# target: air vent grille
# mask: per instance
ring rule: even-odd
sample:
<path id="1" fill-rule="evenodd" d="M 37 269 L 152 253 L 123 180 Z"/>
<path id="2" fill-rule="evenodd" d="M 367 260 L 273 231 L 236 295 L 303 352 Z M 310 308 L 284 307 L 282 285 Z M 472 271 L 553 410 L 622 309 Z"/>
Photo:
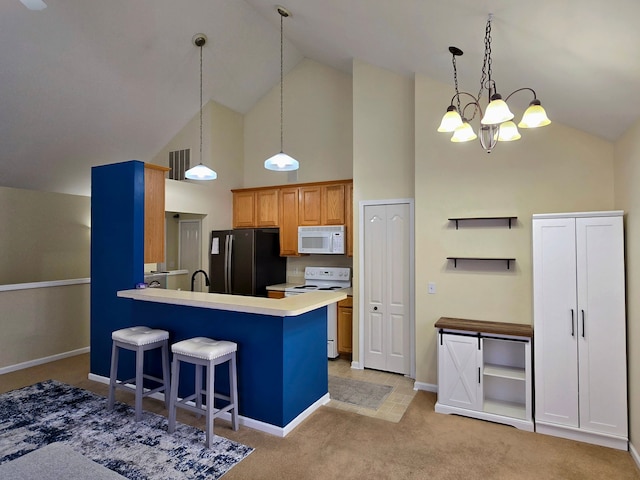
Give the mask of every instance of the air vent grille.
<path id="1" fill-rule="evenodd" d="M 170 169 L 169 178 L 175 180 L 185 180 L 185 173 L 190 167 L 190 149 L 184 149 L 169 152 L 169 165 Z"/>

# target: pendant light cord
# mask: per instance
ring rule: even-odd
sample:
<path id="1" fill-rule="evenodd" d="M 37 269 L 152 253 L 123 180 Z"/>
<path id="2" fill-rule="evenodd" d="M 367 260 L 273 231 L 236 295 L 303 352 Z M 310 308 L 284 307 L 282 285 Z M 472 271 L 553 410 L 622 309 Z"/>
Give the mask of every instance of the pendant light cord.
<path id="1" fill-rule="evenodd" d="M 200 111 L 199 115 L 200 119 L 200 141 L 199 145 L 200 155 L 200 162 L 201 164 L 203 159 L 202 152 L 203 135 L 202 122 L 202 113 L 203 91 L 203 47 L 201 44 L 200 49 L 200 107 Z"/>
<path id="2" fill-rule="evenodd" d="M 280 131 L 280 135 L 281 153 L 285 152 L 284 151 L 283 144 L 283 19 L 284 17 L 281 13 L 280 24 L 281 22 L 280 29 Z"/>

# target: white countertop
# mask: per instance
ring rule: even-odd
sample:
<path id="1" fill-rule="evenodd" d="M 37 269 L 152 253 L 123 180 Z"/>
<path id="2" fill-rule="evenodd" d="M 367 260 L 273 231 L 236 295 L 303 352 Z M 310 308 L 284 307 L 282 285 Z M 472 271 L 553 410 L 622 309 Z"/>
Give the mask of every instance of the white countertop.
<path id="1" fill-rule="evenodd" d="M 337 292 L 325 291 L 316 291 L 279 299 L 272 298 L 184 291 L 154 288 L 125 290 L 117 292 L 118 297 L 144 301 L 222 310 L 276 316 L 296 316 L 339 301 L 348 297 L 344 291 Z"/>

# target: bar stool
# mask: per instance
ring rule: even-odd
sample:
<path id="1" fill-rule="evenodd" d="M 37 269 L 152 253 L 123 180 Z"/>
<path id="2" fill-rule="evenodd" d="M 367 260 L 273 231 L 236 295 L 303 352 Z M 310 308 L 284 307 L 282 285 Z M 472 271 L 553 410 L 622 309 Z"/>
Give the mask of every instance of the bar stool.
<path id="1" fill-rule="evenodd" d="M 168 401 L 167 396 L 170 389 L 168 344 L 169 332 L 144 326 L 136 326 L 117 330 L 112 333 L 112 349 L 108 403 L 108 409 L 112 411 L 115 400 L 115 392 L 117 388 L 135 393 L 135 422 L 140 421 L 142 414 L 142 398 L 164 390 L 165 404 L 168 408 Z M 136 374 L 134 378 L 120 381 L 117 378 L 119 349 L 122 348 L 136 352 Z M 161 348 L 163 379 L 144 374 L 144 352 L 151 350 Z M 144 392 L 143 384 L 145 378 L 161 384 L 157 387 Z M 135 387 L 127 385 L 135 381 Z"/>
<path id="2" fill-rule="evenodd" d="M 206 443 L 208 448 L 212 448 L 214 433 L 214 419 L 218 417 L 223 413 L 232 410 L 232 424 L 233 430 L 238 430 L 237 383 L 236 358 L 237 344 L 229 341 L 221 341 L 203 337 L 198 337 L 174 343 L 171 348 L 173 354 L 172 369 L 172 380 L 169 404 L 168 432 L 173 433 L 175 428 L 177 408 L 182 408 L 200 414 L 204 411 L 206 415 Z M 195 393 L 178 401 L 178 390 L 180 362 L 195 364 Z M 214 392 L 215 366 L 229 361 L 230 396 L 226 396 Z M 226 400 L 229 404 L 214 412 L 214 398 Z M 202 389 L 202 367 L 206 367 L 206 383 L 205 390 Z M 206 406 L 202 406 L 202 394 L 206 395 Z M 195 399 L 195 406 L 186 403 Z"/>

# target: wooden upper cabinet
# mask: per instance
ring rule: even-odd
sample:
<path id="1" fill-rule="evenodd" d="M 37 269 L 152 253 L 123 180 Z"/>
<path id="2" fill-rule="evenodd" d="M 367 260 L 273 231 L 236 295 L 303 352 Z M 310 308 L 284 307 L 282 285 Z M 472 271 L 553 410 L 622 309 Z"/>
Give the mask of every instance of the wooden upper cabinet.
<path id="1" fill-rule="evenodd" d="M 330 185 L 326 185 L 322 187 L 321 204 L 321 225 L 345 225 L 345 183 L 340 184 Z"/>
<path id="2" fill-rule="evenodd" d="M 279 227 L 279 198 L 280 188 L 276 189 L 260 190 L 256 191 L 256 227 Z"/>
<path id="3" fill-rule="evenodd" d="M 299 189 L 295 187 L 280 188 L 280 256 L 298 256 L 298 233 L 297 233 L 299 210 Z"/>
<path id="4" fill-rule="evenodd" d="M 145 214 L 144 235 L 145 239 L 144 258 L 144 263 L 160 263 L 165 262 L 165 174 L 170 168 L 149 164 L 145 164 L 144 176 L 145 184 Z"/>
<path id="5" fill-rule="evenodd" d="M 346 252 L 347 256 L 353 256 L 353 183 L 346 184 L 345 201 L 345 217 L 346 239 Z"/>
<path id="6" fill-rule="evenodd" d="M 322 209 L 321 205 L 322 201 L 322 186 L 318 185 L 316 186 L 311 186 L 299 187 L 299 220 L 298 225 L 303 226 L 307 226 L 322 225 Z"/>
<path id="7" fill-rule="evenodd" d="M 233 228 L 248 228 L 255 227 L 256 223 L 256 191 L 233 191 Z"/>

